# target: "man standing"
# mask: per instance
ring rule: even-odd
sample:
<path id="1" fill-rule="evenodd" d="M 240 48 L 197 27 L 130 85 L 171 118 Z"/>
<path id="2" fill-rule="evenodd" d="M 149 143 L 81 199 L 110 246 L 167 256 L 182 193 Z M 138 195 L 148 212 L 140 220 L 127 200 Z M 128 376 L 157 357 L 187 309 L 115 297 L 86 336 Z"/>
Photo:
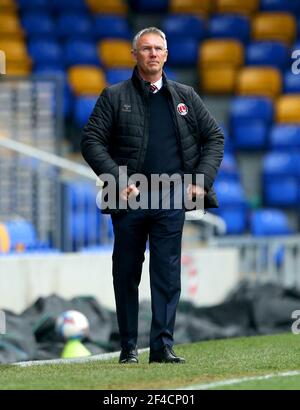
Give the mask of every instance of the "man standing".
<path id="1" fill-rule="evenodd" d="M 168 54 L 165 34 L 153 26 L 137 33 L 133 41 L 132 54 L 136 64 L 131 79 L 107 88 L 101 94 L 87 124 L 84 128 L 81 146 L 83 156 L 96 174 L 111 174 L 117 182 L 119 194 L 116 209 L 107 209 L 101 211 L 111 213 L 115 237 L 113 255 L 113 278 L 117 315 L 121 341 L 120 363 L 137 363 L 138 309 L 138 288 L 140 281 L 147 239 L 149 239 L 152 319 L 150 334 L 150 351 L 149 362 L 172 363 L 185 363 L 184 359 L 177 356 L 173 350 L 173 335 L 176 311 L 180 295 L 181 249 L 181 242 L 185 213 L 184 207 L 163 209 L 161 191 L 158 196 L 159 207 L 152 209 L 120 209 L 120 201 L 126 202 L 133 196 L 141 194 L 134 180 L 130 180 L 131 175 L 142 172 L 148 179 L 154 174 L 179 175 L 192 174 L 192 182 L 186 189 L 188 199 L 204 195 L 204 204 L 206 208 L 218 206 L 212 186 L 223 156 L 224 142 L 223 134 L 199 97 L 191 87 L 168 80 L 163 70 Z M 120 166 L 127 166 L 129 181 L 120 178 Z M 204 175 L 204 187 L 196 185 L 196 177 L 199 173 Z M 171 189 L 169 193 L 172 201 L 175 191 Z M 153 188 L 148 191 L 153 197 Z"/>

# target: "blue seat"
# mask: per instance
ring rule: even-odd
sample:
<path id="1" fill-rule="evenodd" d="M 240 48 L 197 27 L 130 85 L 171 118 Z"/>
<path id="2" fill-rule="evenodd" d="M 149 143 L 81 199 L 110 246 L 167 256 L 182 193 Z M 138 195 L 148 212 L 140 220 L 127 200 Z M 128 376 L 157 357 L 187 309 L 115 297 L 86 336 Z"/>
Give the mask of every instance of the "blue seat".
<path id="1" fill-rule="evenodd" d="M 93 26 L 93 30 L 97 39 L 100 40 L 106 38 L 129 39 L 131 39 L 132 35 L 126 18 L 125 17 L 109 15 L 99 15 L 94 19 Z"/>
<path id="2" fill-rule="evenodd" d="M 164 19 L 162 24 L 162 28 L 165 33 L 168 40 L 172 37 L 179 38 L 183 36 L 186 38 L 191 37 L 199 41 L 203 40 L 206 35 L 206 23 L 204 19 L 198 16 L 184 15 L 170 15 Z"/>
<path id="3" fill-rule="evenodd" d="M 149 12 L 150 13 L 164 13 L 168 11 L 169 1 L 170 0 L 150 0 L 152 1 L 146 0 L 131 0 L 130 4 L 133 11 L 135 11 L 145 13 Z"/>
<path id="4" fill-rule="evenodd" d="M 297 207 L 299 203 L 299 181 L 298 178 L 286 176 L 280 177 L 268 177 L 264 178 L 264 183 L 263 187 L 264 195 L 264 202 L 267 206 L 282 207 Z"/>
<path id="5" fill-rule="evenodd" d="M 300 0 L 260 0 L 260 9 L 266 11 L 285 11 L 293 13 L 300 13 Z"/>
<path id="6" fill-rule="evenodd" d="M 214 187 L 218 197 L 220 205 L 220 207 L 237 207 L 246 208 L 247 204 L 245 193 L 241 184 L 239 181 L 235 181 L 225 178 L 220 178 L 216 180 Z"/>
<path id="7" fill-rule="evenodd" d="M 300 152 L 300 125 L 282 124 L 276 124 L 271 128 L 270 137 L 270 146 L 273 150 L 276 149 L 280 150 L 282 149 L 286 151 L 288 150 L 293 151 L 297 148 Z"/>
<path id="8" fill-rule="evenodd" d="M 59 65 L 62 64 L 63 55 L 60 44 L 58 42 L 51 40 L 33 40 L 29 42 L 28 47 L 29 53 L 33 60 L 36 65 L 41 64 L 55 64 Z"/>
<path id="9" fill-rule="evenodd" d="M 266 154 L 263 160 L 263 172 L 265 177 L 272 176 L 286 176 L 290 177 L 293 176 L 299 178 L 300 176 L 300 154 L 296 152 L 278 152 L 274 151 Z"/>
<path id="10" fill-rule="evenodd" d="M 76 99 L 75 103 L 74 114 L 74 118 L 76 123 L 79 127 L 83 127 L 87 122 L 97 101 L 98 97 L 99 96 L 78 96 Z"/>
<path id="11" fill-rule="evenodd" d="M 241 208 L 235 208 L 229 209 L 225 208 L 227 209 L 221 209 L 219 213 L 218 211 L 218 216 L 219 216 L 223 219 L 224 219 L 226 226 L 226 234 L 229 235 L 237 235 L 245 233 L 247 229 L 247 213 L 245 209 Z"/>
<path id="12" fill-rule="evenodd" d="M 229 180 L 231 179 L 235 181 L 239 181 L 240 175 L 239 176 L 239 171 L 236 160 L 233 154 L 225 151 L 224 155 L 219 171 L 217 175 L 217 179 L 225 179 L 225 178 Z"/>
<path id="13" fill-rule="evenodd" d="M 250 24 L 249 19 L 245 16 L 230 14 L 226 14 L 222 15 L 217 15 L 213 16 L 210 20 L 208 31 L 208 35 L 212 38 L 232 38 L 240 41 L 244 43 L 248 43 L 250 36 Z"/>
<path id="14" fill-rule="evenodd" d="M 169 53 L 168 58 L 168 63 L 170 66 L 183 67 L 194 66 L 197 64 L 198 56 L 198 49 L 199 45 L 196 39 L 189 38 L 173 39 L 171 38 L 168 42 L 168 49 Z"/>
<path id="15" fill-rule="evenodd" d="M 290 70 L 292 69 L 288 69 L 285 73 L 283 77 L 283 82 L 284 92 L 285 94 L 290 93 L 296 93 L 296 94 L 300 93 L 300 74 L 296 75 Z M 297 64 L 298 68 L 300 68 L 300 63 Z M 300 49 L 300 44 L 299 46 L 299 51 Z M 300 58 L 300 54 L 299 52 L 299 56 Z"/>
<path id="16" fill-rule="evenodd" d="M 107 69 L 106 74 L 106 79 L 107 83 L 111 85 L 130 79 L 132 75 L 132 71 L 131 69 L 123 68 L 110 68 L 112 69 Z"/>
<path id="17" fill-rule="evenodd" d="M 73 65 L 93 65 L 98 66 L 100 65 L 100 61 L 96 45 L 94 42 L 82 40 L 73 40 L 66 42 L 63 51 L 64 64 L 67 68 Z"/>
<path id="18" fill-rule="evenodd" d="M 29 38 L 36 38 L 37 40 L 46 39 L 52 39 L 56 37 L 56 29 L 54 21 L 50 15 L 43 12 L 29 12 L 23 14 L 21 18 L 21 23 Z"/>
<path id="19" fill-rule="evenodd" d="M 73 181 L 63 183 L 63 193 L 64 215 L 63 236 L 64 250 L 69 250 L 76 251 L 85 246 L 94 245 L 99 244 L 101 219 L 99 216 L 100 212 L 96 204 L 96 193 L 95 185 L 80 181 Z"/>
<path id="20" fill-rule="evenodd" d="M 59 12 L 64 11 L 68 12 L 73 11 L 83 12 L 87 12 L 88 10 L 87 4 L 85 0 L 63 0 L 65 1 L 57 0 L 50 0 L 51 6 L 54 11 Z"/>
<path id="21" fill-rule="evenodd" d="M 290 234 L 294 231 L 290 228 L 288 219 L 284 212 L 276 209 L 264 209 L 262 210 L 253 211 L 251 216 L 250 225 L 251 229 L 251 233 L 256 236 L 262 236 L 283 235 Z"/>
<path id="22" fill-rule="evenodd" d="M 245 54 L 246 60 L 246 65 L 253 65 L 257 66 L 261 65 L 266 66 L 273 66 L 281 70 L 285 69 L 289 63 L 289 56 L 290 52 L 288 47 L 284 44 L 280 42 L 270 41 L 257 41 L 251 43 L 247 46 Z"/>
<path id="23" fill-rule="evenodd" d="M 71 92 L 69 84 L 67 79 L 67 75 L 64 69 L 60 67 L 54 67 L 46 65 L 41 64 L 36 66 L 33 72 L 34 74 L 53 77 L 58 78 L 61 82 L 62 80 L 63 90 L 63 109 L 64 117 L 67 117 L 70 113 L 73 100 L 71 94 Z"/>
<path id="24" fill-rule="evenodd" d="M 66 12 L 59 15 L 57 22 L 57 32 L 59 36 L 63 39 L 74 40 L 74 39 L 83 40 L 93 40 L 95 37 L 94 32 L 94 28 L 92 24 L 92 20 L 90 19 L 88 15 L 76 13 L 77 12 Z"/>
<path id="25" fill-rule="evenodd" d="M 9 235 L 10 240 L 11 250 L 20 250 L 33 249 L 38 242 L 36 232 L 34 227 L 32 223 L 28 221 L 24 220 L 19 220 L 15 221 L 10 221 L 5 224 Z"/>
<path id="26" fill-rule="evenodd" d="M 22 12 L 25 11 L 44 11 L 51 8 L 51 1 L 47 0 L 29 0 L 31 1 L 25 0 L 17 0 L 18 5 Z"/>
<path id="27" fill-rule="evenodd" d="M 164 67 L 164 71 L 169 80 L 175 81 L 179 80 L 177 78 L 177 75 L 175 71 L 166 64 Z"/>
<path id="28" fill-rule="evenodd" d="M 299 188 L 300 166 L 300 154 L 296 152 L 278 152 L 271 152 L 266 155 L 263 160 L 263 186 L 265 203 L 270 206 L 298 206 L 299 198 Z"/>
<path id="29" fill-rule="evenodd" d="M 267 144 L 267 138 L 268 130 L 273 120 L 274 111 L 272 102 L 270 99 L 262 97 L 236 97 L 231 100 L 229 115 L 230 117 L 230 123 L 234 144 L 237 149 L 264 149 Z"/>

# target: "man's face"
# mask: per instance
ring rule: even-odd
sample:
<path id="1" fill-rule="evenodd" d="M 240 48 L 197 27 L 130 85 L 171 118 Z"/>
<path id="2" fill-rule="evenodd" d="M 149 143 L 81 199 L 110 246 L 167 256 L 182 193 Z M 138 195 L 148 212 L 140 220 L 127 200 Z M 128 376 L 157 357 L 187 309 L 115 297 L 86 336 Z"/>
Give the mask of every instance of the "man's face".
<path id="1" fill-rule="evenodd" d="M 137 45 L 137 49 L 132 52 L 135 61 L 141 73 L 147 76 L 161 73 L 163 66 L 167 59 L 168 52 L 165 48 L 164 44 L 164 40 L 158 35 L 154 33 L 149 33 L 141 36 L 138 40 Z"/>

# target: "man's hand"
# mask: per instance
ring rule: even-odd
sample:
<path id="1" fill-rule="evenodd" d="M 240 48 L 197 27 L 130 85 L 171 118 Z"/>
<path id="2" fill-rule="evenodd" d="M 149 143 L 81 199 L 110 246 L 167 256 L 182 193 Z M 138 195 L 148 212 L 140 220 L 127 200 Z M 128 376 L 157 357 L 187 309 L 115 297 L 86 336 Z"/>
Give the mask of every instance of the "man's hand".
<path id="1" fill-rule="evenodd" d="M 189 184 L 187 188 L 187 196 L 188 200 L 192 200 L 193 198 L 198 197 L 205 196 L 206 192 L 203 188 L 197 185 L 195 185 Z"/>
<path id="2" fill-rule="evenodd" d="M 122 190 L 120 194 L 121 199 L 124 199 L 122 200 L 127 201 L 131 195 L 134 195 L 136 197 L 139 193 L 139 191 L 137 187 L 133 184 L 130 185 Z"/>

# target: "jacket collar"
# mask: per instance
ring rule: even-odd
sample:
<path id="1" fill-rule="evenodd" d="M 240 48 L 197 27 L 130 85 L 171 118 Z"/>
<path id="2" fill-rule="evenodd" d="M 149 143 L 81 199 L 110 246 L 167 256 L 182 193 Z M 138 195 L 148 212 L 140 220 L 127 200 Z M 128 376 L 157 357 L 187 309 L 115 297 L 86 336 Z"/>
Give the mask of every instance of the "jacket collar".
<path id="1" fill-rule="evenodd" d="M 140 91 L 146 95 L 148 95 L 150 91 L 150 84 L 152 83 L 143 80 L 140 75 L 138 71 L 137 67 L 136 65 L 133 71 L 131 79 L 135 87 L 140 90 Z M 169 91 L 169 83 L 166 75 L 164 71 L 163 70 L 162 75 L 163 87 L 166 87 Z"/>

